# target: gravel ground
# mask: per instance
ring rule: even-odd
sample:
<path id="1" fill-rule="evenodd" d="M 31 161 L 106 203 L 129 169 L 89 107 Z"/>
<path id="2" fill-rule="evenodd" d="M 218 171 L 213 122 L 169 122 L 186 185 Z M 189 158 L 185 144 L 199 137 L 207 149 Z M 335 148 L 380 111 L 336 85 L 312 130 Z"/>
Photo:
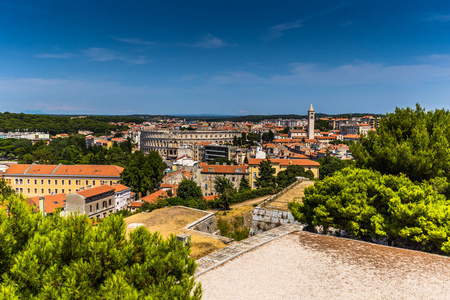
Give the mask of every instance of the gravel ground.
<path id="1" fill-rule="evenodd" d="M 400 299 L 450 299 L 450 258 L 420 252 L 388 247 L 345 239 L 319 235 L 306 232 L 295 232 L 263 245 L 197 277 L 198 281 L 202 282 L 203 292 L 203 299 Z"/>

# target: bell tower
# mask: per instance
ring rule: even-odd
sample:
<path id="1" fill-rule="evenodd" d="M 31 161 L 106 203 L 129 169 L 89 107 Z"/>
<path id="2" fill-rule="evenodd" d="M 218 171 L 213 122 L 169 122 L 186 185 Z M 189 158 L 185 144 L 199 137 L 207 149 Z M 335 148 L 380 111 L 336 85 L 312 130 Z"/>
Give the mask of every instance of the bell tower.
<path id="1" fill-rule="evenodd" d="M 314 139 L 314 133 L 315 115 L 315 111 L 313 108 L 312 104 L 311 102 L 310 107 L 308 110 L 308 139 Z"/>

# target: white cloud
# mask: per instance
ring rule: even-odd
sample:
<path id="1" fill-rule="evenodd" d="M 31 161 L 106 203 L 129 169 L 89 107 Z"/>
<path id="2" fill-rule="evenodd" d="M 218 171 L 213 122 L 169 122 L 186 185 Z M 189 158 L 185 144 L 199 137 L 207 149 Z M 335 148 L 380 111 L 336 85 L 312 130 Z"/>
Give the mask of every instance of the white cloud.
<path id="1" fill-rule="evenodd" d="M 35 57 L 40 58 L 52 58 L 67 59 L 71 59 L 76 57 L 77 55 L 74 53 L 59 53 L 61 54 L 53 53 L 43 53 L 35 55 Z"/>
<path id="2" fill-rule="evenodd" d="M 114 82 L 98 82 L 82 80 L 52 79 L 34 78 L 21 78 L 17 79 L 0 79 L 0 101 L 9 103 L 1 108 L 10 111 L 39 110 L 51 113 L 124 113 L 129 112 L 130 106 L 126 102 L 132 100 L 136 107 L 140 107 L 154 96 L 164 94 L 164 89 L 154 89 L 147 86 L 128 86 Z"/>
<path id="3" fill-rule="evenodd" d="M 425 20 L 430 21 L 446 22 L 450 21 L 450 15 L 435 14 L 427 18 L 425 18 Z"/>
<path id="4" fill-rule="evenodd" d="M 426 64 L 404 65 L 391 65 L 368 63 L 349 64 L 326 68 L 313 64 L 296 63 L 290 65 L 290 69 L 288 74 L 277 74 L 267 77 L 263 77 L 254 73 L 246 72 L 234 72 L 213 76 L 210 82 L 218 84 L 249 85 L 253 86 L 256 85 L 299 86 L 303 85 L 322 86 L 336 86 L 374 84 L 398 84 L 424 82 L 439 81 L 450 81 L 450 67 L 439 65 Z"/>
<path id="5" fill-rule="evenodd" d="M 145 64 L 149 62 L 146 58 L 145 56 L 132 57 L 119 54 L 113 51 L 102 48 L 90 48 L 88 49 L 83 51 L 83 52 L 90 60 L 94 61 L 103 62 L 117 60 L 126 62 L 132 64 Z"/>
<path id="6" fill-rule="evenodd" d="M 265 35 L 265 40 L 269 41 L 278 39 L 282 36 L 284 31 L 301 27 L 302 25 L 302 20 L 298 20 L 293 22 L 280 24 L 274 26 L 268 29 L 268 32 L 266 36 Z"/>
<path id="7" fill-rule="evenodd" d="M 198 47 L 208 49 L 218 48 L 230 46 L 230 45 L 223 40 L 212 35 L 213 34 L 207 34 L 203 39 L 203 40 L 191 46 L 196 47 Z"/>
<path id="8" fill-rule="evenodd" d="M 112 38 L 118 41 L 131 44 L 146 45 L 153 45 L 157 43 L 155 42 L 147 41 L 137 38 L 121 38 L 112 36 Z"/>

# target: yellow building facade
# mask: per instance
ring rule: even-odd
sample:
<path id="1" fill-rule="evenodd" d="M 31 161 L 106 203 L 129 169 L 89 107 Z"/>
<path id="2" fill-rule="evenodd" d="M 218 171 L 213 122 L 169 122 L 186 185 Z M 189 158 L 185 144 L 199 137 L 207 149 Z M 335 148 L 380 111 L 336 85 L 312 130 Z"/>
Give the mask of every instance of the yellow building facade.
<path id="1" fill-rule="evenodd" d="M 62 193 L 70 194 L 90 188 L 106 184 L 111 185 L 118 183 L 121 178 L 120 174 L 124 168 L 113 165 L 60 165 L 18 164 L 12 164 L 7 169 L 2 176 L 6 183 L 12 187 L 17 192 L 27 196 L 38 196 Z"/>
<path id="2" fill-rule="evenodd" d="M 319 169 L 320 163 L 307 159 L 273 159 L 269 161 L 271 161 L 271 165 L 275 170 L 275 177 L 281 171 L 286 170 L 288 166 L 293 165 L 298 165 L 304 167 L 305 171 L 311 170 L 314 175 L 314 179 L 319 177 Z M 255 190 L 256 186 L 256 178 L 259 177 L 259 167 L 261 161 L 265 161 L 265 159 L 249 159 L 248 167 L 249 181 L 250 187 Z"/>

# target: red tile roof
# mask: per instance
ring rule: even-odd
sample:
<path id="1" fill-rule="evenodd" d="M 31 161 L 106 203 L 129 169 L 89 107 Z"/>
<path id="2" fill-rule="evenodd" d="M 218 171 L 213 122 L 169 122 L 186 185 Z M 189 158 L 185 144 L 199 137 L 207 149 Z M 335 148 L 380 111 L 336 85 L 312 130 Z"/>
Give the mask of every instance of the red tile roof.
<path id="1" fill-rule="evenodd" d="M 24 174 L 27 170 L 26 174 L 35 175 L 56 175 L 65 175 L 72 176 L 74 175 L 89 176 L 120 177 L 120 174 L 123 170 L 123 168 L 118 166 L 112 165 L 50 165 L 32 164 L 34 165 L 26 164 L 16 164 L 11 166 L 6 170 L 5 174 Z"/>
<path id="2" fill-rule="evenodd" d="M 321 165 L 317 162 L 307 159 L 272 159 L 270 160 L 272 164 L 289 165 L 314 166 L 319 166 Z M 256 159 L 253 158 L 249 159 L 249 165 L 259 165 L 261 161 L 265 161 L 267 159 Z"/>
<path id="3" fill-rule="evenodd" d="M 86 198 L 92 197 L 93 196 L 98 195 L 112 191 L 116 190 L 115 189 L 115 187 L 107 185 L 103 185 L 78 192 L 76 193 Z"/>
<path id="4" fill-rule="evenodd" d="M 149 203 L 151 203 L 156 202 L 158 198 L 162 197 L 166 197 L 168 196 L 166 192 L 162 190 L 159 190 L 147 196 L 141 198 L 141 200 L 145 201 Z"/>
<path id="5" fill-rule="evenodd" d="M 130 187 L 123 185 L 119 183 L 120 184 L 115 184 L 111 186 L 114 187 L 115 187 L 115 192 L 118 192 L 123 191 L 129 189 L 130 189 Z"/>
<path id="6" fill-rule="evenodd" d="M 202 167 L 202 173 L 217 173 L 238 174 L 242 174 L 247 172 L 247 167 L 249 166 L 245 164 L 241 165 L 208 165 L 208 164 L 204 162 L 199 165 Z M 241 171 L 240 173 L 236 172 L 237 169 L 240 169 Z"/>
<path id="7" fill-rule="evenodd" d="M 43 196 L 45 200 L 44 201 L 45 213 L 52 213 L 56 210 L 55 209 L 60 207 L 63 208 L 65 203 L 66 195 L 65 193 L 60 193 L 62 194 L 48 195 Z M 35 206 L 38 211 L 39 209 L 39 200 L 40 196 L 37 196 L 33 197 L 29 197 L 28 200 Z"/>

